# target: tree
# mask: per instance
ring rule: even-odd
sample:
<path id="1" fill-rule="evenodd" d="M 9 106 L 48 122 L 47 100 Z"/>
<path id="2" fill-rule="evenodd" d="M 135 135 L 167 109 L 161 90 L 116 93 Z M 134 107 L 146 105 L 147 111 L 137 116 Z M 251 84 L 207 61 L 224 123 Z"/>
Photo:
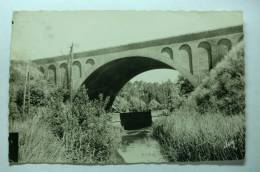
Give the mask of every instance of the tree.
<path id="1" fill-rule="evenodd" d="M 197 108 L 200 112 L 215 111 L 219 111 L 227 115 L 230 115 L 240 113 L 244 113 L 245 109 L 245 80 L 244 57 L 244 44 L 245 43 L 241 42 L 233 48 L 224 58 L 221 62 L 219 62 L 215 68 L 211 70 L 210 74 L 193 93 L 192 97 L 196 104 Z"/>
<path id="2" fill-rule="evenodd" d="M 194 86 L 190 83 L 188 79 L 184 78 L 181 74 L 180 76 L 179 74 L 178 79 L 176 83 L 176 85 L 179 90 L 179 95 L 182 96 L 188 96 L 193 90 L 194 92 Z"/>
<path id="3" fill-rule="evenodd" d="M 129 105 L 130 103 L 129 110 L 130 111 L 138 112 L 142 111 L 146 111 L 147 109 L 147 107 L 144 101 L 137 97 L 131 97 L 130 100 Z"/>
<path id="4" fill-rule="evenodd" d="M 128 112 L 129 110 L 129 104 L 127 100 L 123 97 L 119 96 L 117 96 L 113 103 L 112 108 L 115 112 Z"/>
<path id="5" fill-rule="evenodd" d="M 148 107 L 150 108 L 148 109 L 154 110 L 158 110 L 160 108 L 161 104 L 157 101 L 154 99 L 152 99 L 149 103 Z"/>

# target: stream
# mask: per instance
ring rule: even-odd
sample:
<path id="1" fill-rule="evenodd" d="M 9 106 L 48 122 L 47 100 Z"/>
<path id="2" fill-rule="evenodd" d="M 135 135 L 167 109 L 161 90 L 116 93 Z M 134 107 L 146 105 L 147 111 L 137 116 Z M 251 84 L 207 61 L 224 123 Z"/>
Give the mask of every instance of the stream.
<path id="1" fill-rule="evenodd" d="M 122 144 L 118 151 L 119 154 L 125 163 L 163 163 L 168 162 L 164 155 L 163 155 L 161 151 L 160 144 L 153 137 L 151 131 L 152 133 L 152 127 L 147 127 L 142 129 L 134 130 L 125 130 L 123 131 L 122 140 Z M 120 125 L 120 121 L 116 121 L 118 122 L 114 123 L 117 127 L 123 127 Z M 155 118 L 153 116 L 153 122 Z"/>

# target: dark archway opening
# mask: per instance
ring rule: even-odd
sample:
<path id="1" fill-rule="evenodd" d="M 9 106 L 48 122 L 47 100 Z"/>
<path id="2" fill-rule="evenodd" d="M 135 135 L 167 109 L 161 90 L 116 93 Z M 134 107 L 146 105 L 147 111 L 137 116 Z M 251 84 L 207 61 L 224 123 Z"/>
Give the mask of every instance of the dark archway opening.
<path id="1" fill-rule="evenodd" d="M 88 92 L 89 97 L 92 99 L 98 98 L 101 93 L 105 97 L 110 97 L 109 102 L 106 109 L 109 109 L 112 105 L 114 100 L 118 93 L 125 84 L 134 77 L 139 74 L 149 70 L 156 69 L 174 69 L 170 65 L 154 59 L 145 57 L 127 57 L 118 59 L 105 64 L 92 73 L 85 81 L 84 84 Z"/>

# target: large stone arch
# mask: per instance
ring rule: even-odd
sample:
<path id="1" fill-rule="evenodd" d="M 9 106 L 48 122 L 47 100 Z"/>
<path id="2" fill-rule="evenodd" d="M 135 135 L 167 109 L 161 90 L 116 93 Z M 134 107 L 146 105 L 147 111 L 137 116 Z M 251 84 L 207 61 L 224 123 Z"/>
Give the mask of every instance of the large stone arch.
<path id="1" fill-rule="evenodd" d="M 171 66 L 161 61 L 152 58 L 146 57 L 133 56 L 131 57 L 126 57 L 113 60 L 103 64 L 90 74 L 85 80 L 82 85 L 84 85 L 88 91 L 89 98 L 97 98 L 99 94 L 103 94 L 105 98 L 106 97 L 111 97 L 108 106 L 109 107 L 111 106 L 117 94 L 124 85 L 135 76 L 146 71 L 154 69 L 175 69 Z"/>
<path id="2" fill-rule="evenodd" d="M 50 65 L 48 68 L 48 81 L 54 84 L 58 83 L 57 82 L 57 73 L 56 66 L 54 65 Z"/>
<path id="3" fill-rule="evenodd" d="M 203 41 L 199 43 L 198 48 L 201 48 L 205 50 L 206 52 L 206 56 L 208 57 L 206 57 L 208 61 L 208 68 L 209 72 L 213 67 L 212 56 L 212 50 L 211 45 L 210 43 L 206 41 Z M 199 56 L 204 56 L 203 54 L 199 54 Z"/>
<path id="4" fill-rule="evenodd" d="M 181 50 L 187 53 L 187 54 L 189 61 L 189 69 L 191 74 L 193 74 L 193 65 L 192 52 L 191 48 L 188 44 L 184 44 L 180 46 L 179 49 L 180 50 Z"/>

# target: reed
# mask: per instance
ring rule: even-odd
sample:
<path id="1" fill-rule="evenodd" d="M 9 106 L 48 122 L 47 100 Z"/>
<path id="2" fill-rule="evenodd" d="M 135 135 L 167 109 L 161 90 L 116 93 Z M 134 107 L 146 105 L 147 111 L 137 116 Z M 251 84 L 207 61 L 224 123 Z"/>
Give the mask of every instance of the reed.
<path id="1" fill-rule="evenodd" d="M 233 116 L 224 116 L 220 113 L 209 113 L 201 115 L 201 114 L 195 111 L 191 113 L 191 111 L 180 109 L 173 114 L 158 121 L 153 127 L 153 135 L 159 142 L 161 144 L 162 150 L 167 157 L 171 162 L 180 161 L 196 161 L 239 160 L 244 159 L 245 151 L 245 119 L 244 114 L 240 114 Z"/>

